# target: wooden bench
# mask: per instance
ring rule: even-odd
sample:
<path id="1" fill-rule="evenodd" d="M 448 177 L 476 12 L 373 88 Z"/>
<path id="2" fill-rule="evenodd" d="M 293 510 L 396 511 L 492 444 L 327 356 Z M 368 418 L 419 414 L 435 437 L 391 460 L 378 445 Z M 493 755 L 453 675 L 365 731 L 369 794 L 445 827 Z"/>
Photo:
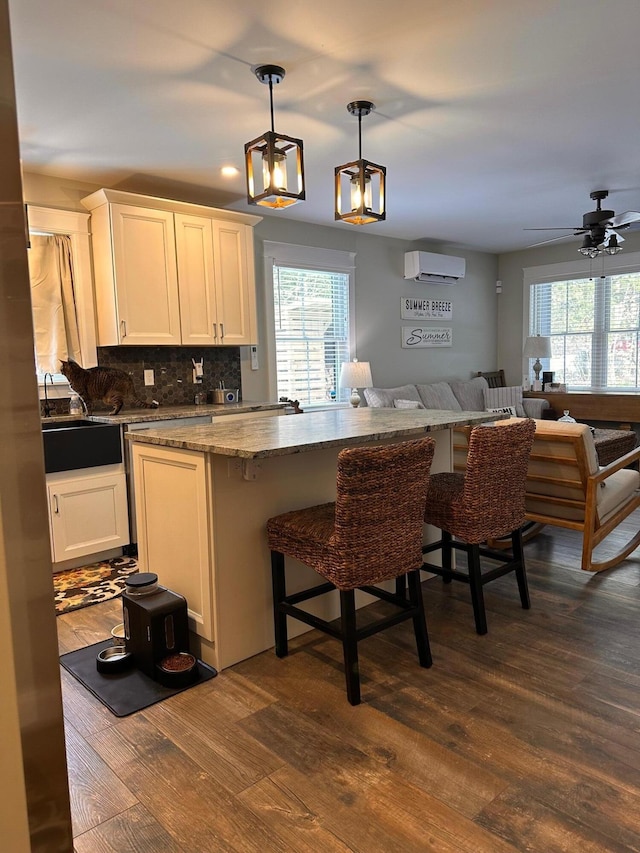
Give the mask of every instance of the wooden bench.
<path id="1" fill-rule="evenodd" d="M 561 423 L 553 421 L 536 421 L 536 431 L 527 474 L 526 517 L 533 525 L 525 538 L 530 538 L 546 524 L 581 531 L 583 536 L 582 569 L 589 571 L 602 571 L 618 564 L 640 545 L 640 530 L 612 557 L 599 561 L 594 558 L 594 550 L 612 531 L 640 505 L 640 473 L 626 467 L 640 459 L 640 447 L 632 450 L 605 466 L 599 465 L 594 439 L 588 426 L 581 424 Z M 460 471 L 465 469 L 468 428 L 454 431 L 454 470 Z M 494 428 L 499 428 L 510 420 L 496 421 Z"/>

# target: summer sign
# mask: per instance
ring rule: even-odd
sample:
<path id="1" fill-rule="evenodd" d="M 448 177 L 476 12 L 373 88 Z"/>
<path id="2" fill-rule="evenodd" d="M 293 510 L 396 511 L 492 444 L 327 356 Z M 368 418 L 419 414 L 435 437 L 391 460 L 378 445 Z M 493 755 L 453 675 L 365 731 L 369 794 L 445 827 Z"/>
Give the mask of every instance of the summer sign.
<path id="1" fill-rule="evenodd" d="M 448 347 L 452 346 L 452 329 L 448 328 L 432 327 L 428 328 L 420 327 L 411 327 L 407 326 L 402 328 L 402 348 L 409 348 L 432 347 Z"/>
<path id="2" fill-rule="evenodd" d="M 401 297 L 401 315 L 402 319 L 411 320 L 434 319 L 452 319 L 452 300 L 421 298 L 417 298 Z"/>

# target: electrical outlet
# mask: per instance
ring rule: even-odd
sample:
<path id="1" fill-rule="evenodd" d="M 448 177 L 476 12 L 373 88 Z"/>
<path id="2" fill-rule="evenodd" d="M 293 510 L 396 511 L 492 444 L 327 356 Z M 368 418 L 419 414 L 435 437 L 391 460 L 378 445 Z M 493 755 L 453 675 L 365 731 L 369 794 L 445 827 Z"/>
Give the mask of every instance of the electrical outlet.
<path id="1" fill-rule="evenodd" d="M 253 345 L 250 347 L 251 369 L 254 370 L 258 370 L 259 368 L 257 346 Z"/>
<path id="2" fill-rule="evenodd" d="M 145 386 L 152 386 L 155 384 L 154 373 L 154 369 L 144 369 L 144 382 Z"/>

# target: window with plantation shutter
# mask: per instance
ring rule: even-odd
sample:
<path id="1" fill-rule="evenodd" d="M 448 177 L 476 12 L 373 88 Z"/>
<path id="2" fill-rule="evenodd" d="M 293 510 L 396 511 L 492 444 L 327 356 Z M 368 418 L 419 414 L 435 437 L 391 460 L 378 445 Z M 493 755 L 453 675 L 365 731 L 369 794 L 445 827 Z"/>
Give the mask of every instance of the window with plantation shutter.
<path id="1" fill-rule="evenodd" d="M 525 270 L 525 289 L 528 293 L 528 335 L 540 334 L 551 338 L 551 359 L 542 359 L 544 370 L 553 371 L 555 381 L 565 383 L 572 389 L 636 391 L 640 388 L 640 255 L 634 254 L 616 263 L 612 262 L 598 275 L 587 272 L 553 279 L 553 267 L 537 269 L 538 282 L 534 270 Z M 572 265 L 553 265 L 561 269 Z"/>
<path id="2" fill-rule="evenodd" d="M 339 268 L 339 263 L 352 258 L 347 253 L 291 247 L 281 244 L 266 244 L 278 247 L 272 258 L 271 273 L 273 288 L 273 313 L 275 380 L 277 398 L 298 399 L 302 405 L 309 406 L 348 401 L 350 390 L 339 388 L 338 383 L 342 363 L 351 359 L 351 267 Z"/>

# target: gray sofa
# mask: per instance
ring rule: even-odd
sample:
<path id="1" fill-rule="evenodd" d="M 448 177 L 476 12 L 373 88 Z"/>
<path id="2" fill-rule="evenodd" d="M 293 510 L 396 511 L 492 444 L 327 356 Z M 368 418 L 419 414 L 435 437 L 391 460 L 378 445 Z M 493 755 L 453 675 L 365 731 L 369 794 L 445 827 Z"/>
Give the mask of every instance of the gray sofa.
<path id="1" fill-rule="evenodd" d="M 523 399 L 522 389 L 515 386 L 504 388 L 490 388 L 484 377 L 476 377 L 469 380 L 454 380 L 429 384 L 409 384 L 391 388 L 365 388 L 364 394 L 367 405 L 372 407 L 420 408 L 459 411 L 503 411 L 511 408 L 510 413 L 516 416 L 542 419 L 544 410 L 551 407 L 547 400 L 535 398 Z"/>

